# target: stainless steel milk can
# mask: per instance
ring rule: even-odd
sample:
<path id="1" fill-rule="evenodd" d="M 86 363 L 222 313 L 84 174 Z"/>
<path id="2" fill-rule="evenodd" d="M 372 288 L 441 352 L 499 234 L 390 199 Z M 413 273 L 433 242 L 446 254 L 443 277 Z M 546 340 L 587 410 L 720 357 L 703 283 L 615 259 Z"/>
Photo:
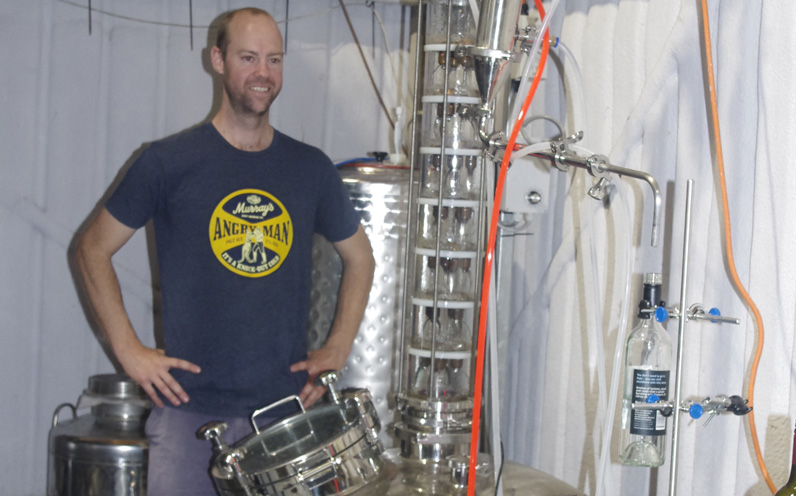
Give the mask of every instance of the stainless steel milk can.
<path id="1" fill-rule="evenodd" d="M 104 374 L 90 377 L 88 387 L 80 397 L 76 406 L 66 403 L 59 406 L 55 411 L 49 436 L 48 479 L 47 496 L 146 496 L 146 488 L 148 445 L 144 431 L 145 420 L 151 407 L 145 393 L 132 379 L 122 374 Z M 71 411 L 72 419 L 62 419 L 64 409 Z M 78 411 L 89 408 L 91 412 L 78 416 Z"/>

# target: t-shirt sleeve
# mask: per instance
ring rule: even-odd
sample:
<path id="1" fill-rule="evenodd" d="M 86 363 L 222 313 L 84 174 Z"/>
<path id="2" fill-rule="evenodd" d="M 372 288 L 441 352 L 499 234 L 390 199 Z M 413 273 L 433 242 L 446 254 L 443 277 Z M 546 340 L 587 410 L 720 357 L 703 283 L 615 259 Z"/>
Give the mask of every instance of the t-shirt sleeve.
<path id="1" fill-rule="evenodd" d="M 328 166 L 324 168 L 324 182 L 320 201 L 317 205 L 315 231 L 331 242 L 336 242 L 344 240 L 354 235 L 362 219 L 361 215 L 354 207 L 347 189 L 333 164 L 327 158 Z"/>
<path id="2" fill-rule="evenodd" d="M 156 213 L 162 206 L 164 197 L 163 193 L 165 184 L 163 168 L 158 156 L 151 148 L 147 148 L 131 166 L 116 189 L 107 201 L 105 205 L 108 211 L 120 222 L 129 227 L 136 229 L 143 227 Z"/>

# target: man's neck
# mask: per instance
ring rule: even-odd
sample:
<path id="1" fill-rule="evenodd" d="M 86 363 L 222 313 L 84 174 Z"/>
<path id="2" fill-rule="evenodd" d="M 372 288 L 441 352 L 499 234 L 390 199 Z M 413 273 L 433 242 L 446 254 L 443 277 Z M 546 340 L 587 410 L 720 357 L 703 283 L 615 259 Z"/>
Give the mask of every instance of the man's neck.
<path id="1" fill-rule="evenodd" d="M 269 123 L 267 114 L 261 117 L 241 118 L 233 113 L 226 111 L 222 108 L 212 120 L 212 122 L 217 131 L 234 147 L 244 151 L 262 151 L 269 147 L 273 140 L 274 132 L 273 128 Z"/>

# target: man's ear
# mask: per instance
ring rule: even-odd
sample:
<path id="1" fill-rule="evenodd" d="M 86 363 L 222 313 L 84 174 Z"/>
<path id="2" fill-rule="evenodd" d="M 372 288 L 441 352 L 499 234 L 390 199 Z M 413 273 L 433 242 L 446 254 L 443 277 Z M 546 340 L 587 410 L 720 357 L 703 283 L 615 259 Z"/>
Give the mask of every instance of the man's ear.
<path id="1" fill-rule="evenodd" d="M 224 62 L 224 58 L 222 52 L 217 46 L 213 46 L 210 52 L 210 56 L 211 64 L 213 68 L 219 75 L 223 75 L 225 66 Z"/>

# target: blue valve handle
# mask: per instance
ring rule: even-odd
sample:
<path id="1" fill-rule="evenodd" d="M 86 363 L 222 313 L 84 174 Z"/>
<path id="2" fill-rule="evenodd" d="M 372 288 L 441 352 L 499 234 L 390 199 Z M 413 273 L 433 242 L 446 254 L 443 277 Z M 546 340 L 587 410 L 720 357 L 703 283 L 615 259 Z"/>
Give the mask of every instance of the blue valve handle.
<path id="1" fill-rule="evenodd" d="M 663 307 L 657 307 L 655 311 L 655 317 L 658 322 L 662 323 L 669 319 L 669 313 L 667 309 Z"/>
<path id="2" fill-rule="evenodd" d="M 721 314 L 719 310 L 720 309 L 713 307 L 715 308 L 711 308 L 708 312 L 708 314 L 719 317 Z M 718 321 L 713 320 L 710 322 L 715 323 Z"/>
<path id="3" fill-rule="evenodd" d="M 650 394 L 646 399 L 646 403 L 650 404 L 652 403 L 656 403 L 661 400 L 660 399 L 659 396 L 658 396 L 654 394 Z"/>
<path id="4" fill-rule="evenodd" d="M 704 411 L 704 410 L 701 404 L 694 404 L 690 406 L 689 411 L 689 415 L 694 419 L 698 419 L 703 415 Z"/>

